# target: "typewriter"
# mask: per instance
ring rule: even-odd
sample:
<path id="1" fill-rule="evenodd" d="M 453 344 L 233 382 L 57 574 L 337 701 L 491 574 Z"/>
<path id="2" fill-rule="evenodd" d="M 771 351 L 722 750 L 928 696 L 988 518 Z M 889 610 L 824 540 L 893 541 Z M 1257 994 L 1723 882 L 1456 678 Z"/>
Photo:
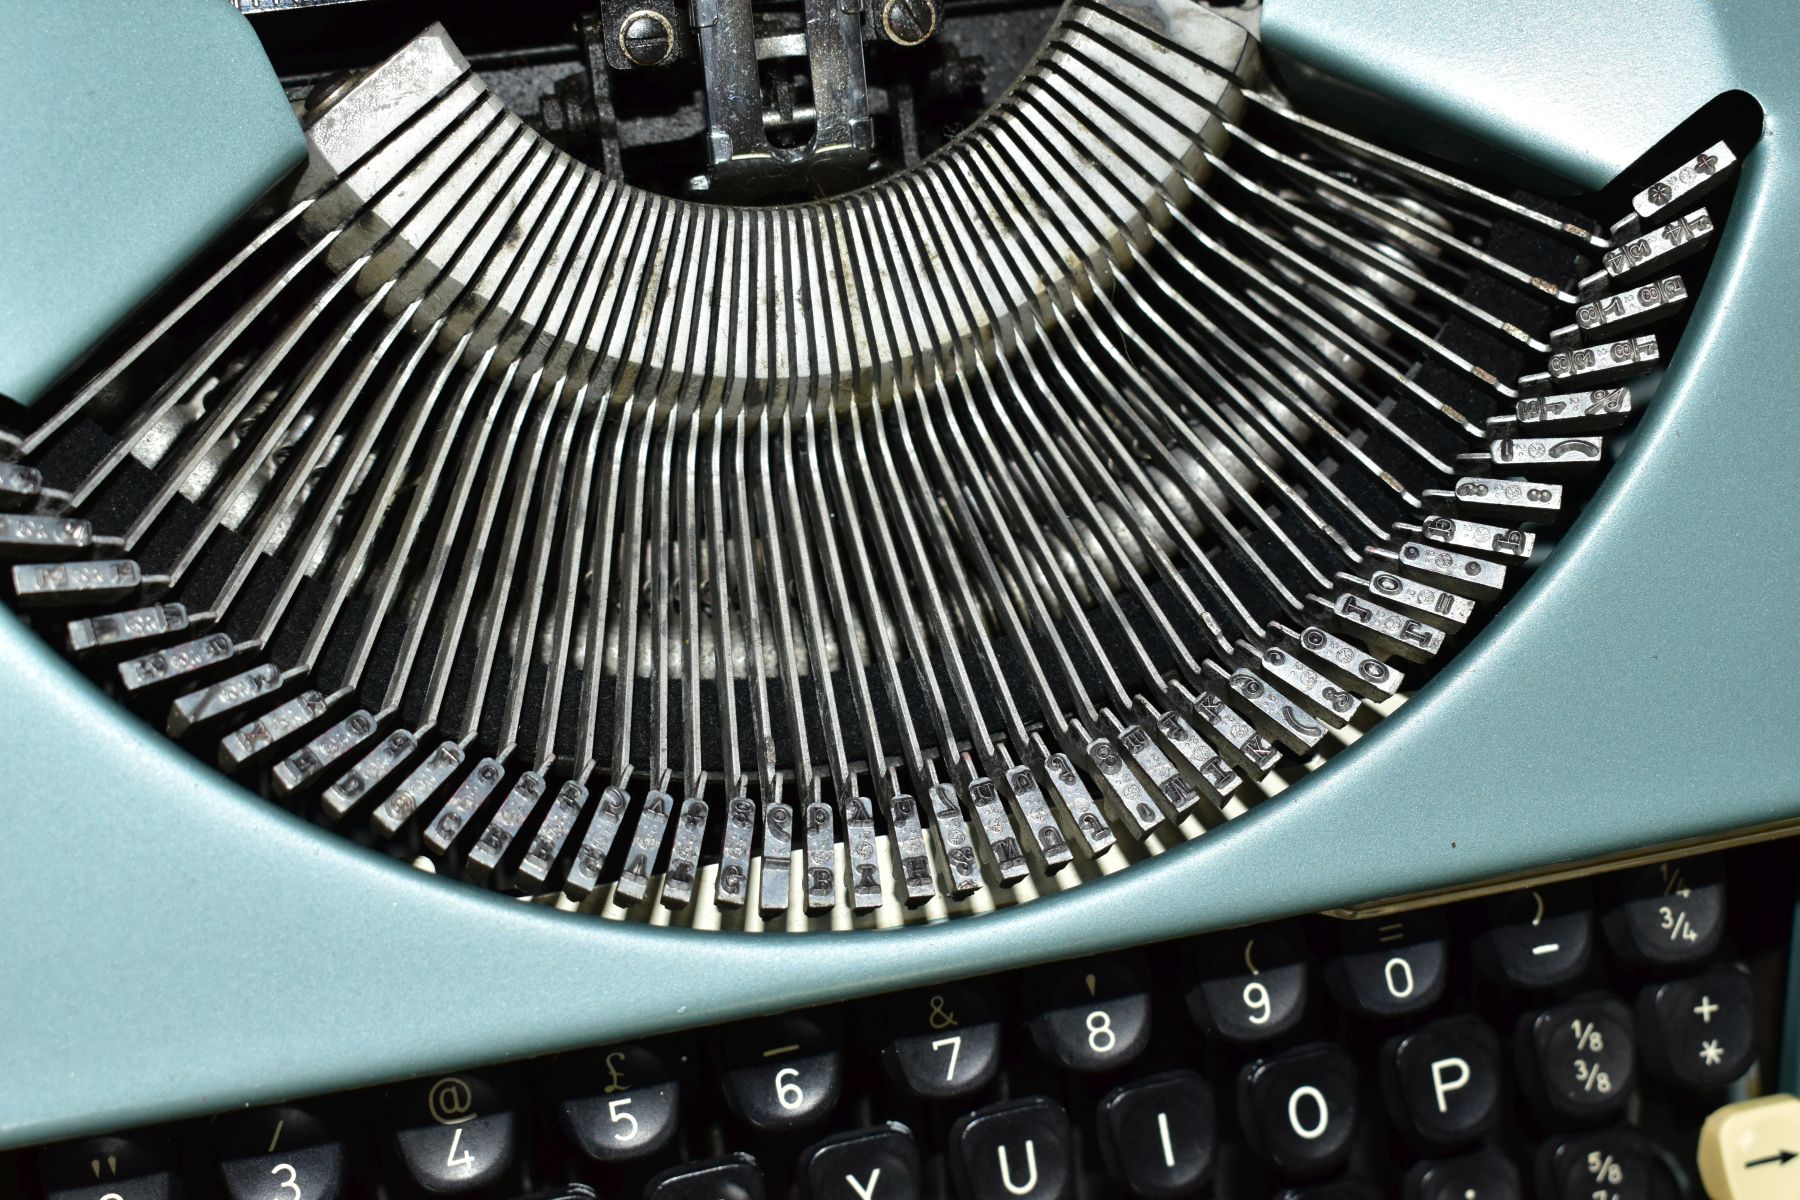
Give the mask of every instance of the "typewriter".
<path id="1" fill-rule="evenodd" d="M 1800 1198 L 1800 993 L 1792 976 L 1800 833 L 1799 525 L 1771 508 L 1797 479 L 1800 18 L 1774 0 L 1244 0 L 541 0 L 502 6 L 411 0 L 12 0 L 0 12 L 0 750 L 11 849 L 0 876 L 0 1195 L 54 1199 L 1112 1200 L 1648 1200 Z"/>

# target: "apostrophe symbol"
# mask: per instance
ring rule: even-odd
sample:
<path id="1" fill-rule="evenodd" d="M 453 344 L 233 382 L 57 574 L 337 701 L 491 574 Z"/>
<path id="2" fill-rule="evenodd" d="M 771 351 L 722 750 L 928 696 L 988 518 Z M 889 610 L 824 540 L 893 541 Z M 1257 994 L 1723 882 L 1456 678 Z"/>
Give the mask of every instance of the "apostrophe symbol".
<path id="1" fill-rule="evenodd" d="M 1085 976 L 1085 985 L 1090 997 L 1095 996 L 1097 991 L 1097 980 L 1095 975 L 1090 973 Z"/>

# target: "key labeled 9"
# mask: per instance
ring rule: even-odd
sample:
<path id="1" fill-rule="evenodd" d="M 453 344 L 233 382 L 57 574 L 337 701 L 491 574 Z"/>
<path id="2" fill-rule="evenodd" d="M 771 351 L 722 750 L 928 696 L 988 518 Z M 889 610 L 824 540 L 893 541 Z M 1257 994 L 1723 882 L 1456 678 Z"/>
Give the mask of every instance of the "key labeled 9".
<path id="1" fill-rule="evenodd" d="M 1308 970 L 1303 941 L 1296 925 L 1286 923 L 1213 935 L 1200 940 L 1188 953 L 1192 981 L 1184 990 L 1184 999 L 1194 1021 L 1207 1035 L 1238 1043 L 1256 1043 L 1279 1036 L 1297 1025 L 1305 1013 Z"/>

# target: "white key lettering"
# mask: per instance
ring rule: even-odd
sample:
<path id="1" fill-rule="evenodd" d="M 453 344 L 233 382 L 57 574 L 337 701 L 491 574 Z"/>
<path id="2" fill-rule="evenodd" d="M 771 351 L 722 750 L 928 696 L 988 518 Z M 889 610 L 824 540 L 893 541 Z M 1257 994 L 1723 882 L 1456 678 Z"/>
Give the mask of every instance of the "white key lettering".
<path id="1" fill-rule="evenodd" d="M 957 1062 L 962 1039 L 960 1035 L 953 1035 L 948 1037 L 937 1039 L 930 1043 L 932 1051 L 938 1051 L 946 1047 L 950 1050 L 949 1058 L 945 1078 L 946 1082 L 954 1082 Z"/>
<path id="2" fill-rule="evenodd" d="M 1447 1094 L 1467 1086 L 1471 1078 L 1471 1069 L 1466 1060 L 1460 1057 L 1452 1057 L 1431 1062 L 1431 1071 L 1437 1108 L 1440 1113 L 1448 1113 Z M 1449 1073 L 1455 1071 L 1454 1077 Z"/>
<path id="3" fill-rule="evenodd" d="M 1413 970 L 1408 960 L 1398 955 L 1389 959 L 1384 969 L 1384 975 L 1387 988 L 1392 996 L 1397 999 L 1407 998 L 1413 993 L 1415 982 Z"/>
<path id="4" fill-rule="evenodd" d="M 1329 1126 L 1329 1115 L 1323 1094 L 1313 1085 L 1303 1085 L 1292 1092 L 1286 1108 L 1291 1127 L 1298 1136 L 1307 1140 L 1314 1140 L 1323 1135 Z M 1316 1123 L 1304 1126 L 1301 1121 L 1301 1102 L 1309 1099 L 1316 1109 Z"/>
<path id="5" fill-rule="evenodd" d="M 1022 1185 L 1013 1181 L 1007 1150 L 1004 1144 L 996 1148 L 1002 1184 L 1008 1193 L 1015 1196 L 1027 1196 L 1036 1189 L 1038 1178 L 1034 1140 L 1025 1139 L 1026 1179 Z"/>
<path id="6" fill-rule="evenodd" d="M 460 1140 L 463 1131 L 461 1127 L 454 1127 L 453 1132 L 453 1137 L 446 1156 L 445 1164 L 449 1167 L 466 1167 L 472 1171 L 475 1166 L 475 1160 L 470 1151 L 465 1148 L 459 1154 Z"/>

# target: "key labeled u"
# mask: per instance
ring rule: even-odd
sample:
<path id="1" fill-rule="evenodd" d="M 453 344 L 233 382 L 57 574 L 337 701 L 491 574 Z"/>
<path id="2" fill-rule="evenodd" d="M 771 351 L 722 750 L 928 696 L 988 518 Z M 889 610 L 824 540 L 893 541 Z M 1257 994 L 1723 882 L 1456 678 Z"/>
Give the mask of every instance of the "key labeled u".
<path id="1" fill-rule="evenodd" d="M 1004 1144 L 997 1146 L 996 1151 L 1002 1185 L 1009 1194 L 1016 1196 L 1027 1196 L 1036 1190 L 1038 1177 L 1034 1140 L 1027 1138 L 1024 1144 L 1024 1151 L 1026 1176 L 1023 1183 L 1014 1183 L 1007 1148 Z"/>

